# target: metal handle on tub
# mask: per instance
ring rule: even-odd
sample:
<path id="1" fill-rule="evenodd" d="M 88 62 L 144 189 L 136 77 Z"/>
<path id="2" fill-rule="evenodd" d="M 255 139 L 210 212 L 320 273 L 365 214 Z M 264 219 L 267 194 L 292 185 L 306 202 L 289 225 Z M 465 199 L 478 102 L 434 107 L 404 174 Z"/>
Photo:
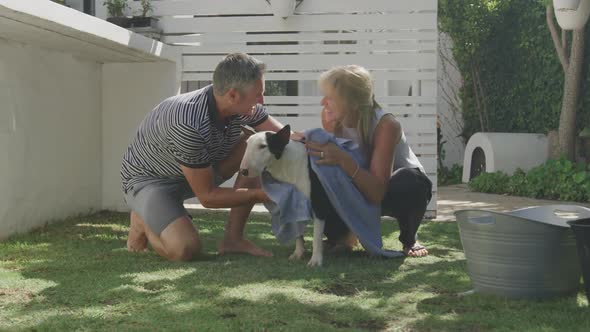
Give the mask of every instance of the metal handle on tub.
<path id="1" fill-rule="evenodd" d="M 566 218 L 558 214 L 561 213 L 569 213 L 576 214 L 575 218 L 573 219 L 586 218 L 590 217 L 590 209 L 583 207 L 575 205 L 561 205 L 557 207 L 552 211 L 555 216 L 563 220 L 570 220 L 573 218 Z"/>

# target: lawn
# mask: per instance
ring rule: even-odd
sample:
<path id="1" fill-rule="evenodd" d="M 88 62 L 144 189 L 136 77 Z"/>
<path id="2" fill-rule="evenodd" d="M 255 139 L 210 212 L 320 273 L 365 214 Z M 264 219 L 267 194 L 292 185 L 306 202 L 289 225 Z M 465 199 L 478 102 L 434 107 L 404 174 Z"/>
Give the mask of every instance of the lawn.
<path id="1" fill-rule="evenodd" d="M 280 246 L 270 233 L 269 218 L 263 215 L 254 216 L 248 227 L 250 238 L 276 255 L 272 258 L 259 258 L 240 255 L 216 256 L 216 243 L 222 235 L 226 212 L 201 213 L 194 219 L 204 240 L 205 253 L 201 259 L 188 263 L 165 262 L 153 253 L 129 254 L 125 248 L 128 220 L 125 214 L 105 213 L 69 219 L 26 235 L 18 236 L 0 244 L 0 330 L 194 330 L 198 331 L 273 330 L 296 331 L 319 330 L 466 331 L 510 330 L 522 331 L 590 331 L 590 308 L 582 291 L 573 296 L 543 301 L 510 300 L 477 294 L 460 295 L 471 289 L 456 223 L 425 222 L 420 230 L 421 241 L 429 247 L 431 254 L 428 258 L 387 259 L 371 258 L 360 252 L 326 256 L 323 268 L 307 268 L 307 260 L 296 262 L 287 261 L 293 247 Z M 397 226 L 388 221 L 383 225 L 386 247 L 400 249 Z"/>

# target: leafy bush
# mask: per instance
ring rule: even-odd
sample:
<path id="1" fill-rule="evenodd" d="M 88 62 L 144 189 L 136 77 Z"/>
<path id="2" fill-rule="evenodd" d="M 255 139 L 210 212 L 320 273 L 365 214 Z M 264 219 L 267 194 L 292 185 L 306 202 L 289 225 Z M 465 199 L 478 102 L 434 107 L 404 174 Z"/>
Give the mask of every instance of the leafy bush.
<path id="1" fill-rule="evenodd" d="M 129 5 L 127 4 L 127 0 L 106 0 L 103 2 L 103 6 L 106 6 L 109 17 L 124 17 L 125 15 L 124 11 L 129 8 Z"/>
<path id="2" fill-rule="evenodd" d="M 487 193 L 505 193 L 506 189 L 508 185 L 509 176 L 502 172 L 495 172 L 493 173 L 483 173 L 476 177 L 472 179 L 469 183 L 469 188 L 476 191 Z"/>
<path id="3" fill-rule="evenodd" d="M 463 168 L 460 164 L 455 164 L 450 168 L 444 167 L 439 167 L 437 171 L 437 179 L 438 185 L 449 185 L 458 184 L 462 182 L 462 176 Z"/>
<path id="4" fill-rule="evenodd" d="M 141 0 L 140 3 L 142 9 L 141 10 L 141 16 L 144 17 L 149 16 L 147 15 L 153 12 L 153 7 L 150 0 Z"/>
<path id="5" fill-rule="evenodd" d="M 484 173 L 470 181 L 469 186 L 471 190 L 488 193 L 506 194 L 536 198 L 571 201 L 586 202 L 590 201 L 590 168 L 582 164 L 577 164 L 565 159 L 560 159 L 556 160 L 551 160 L 526 172 L 518 169 L 511 177 L 501 172 L 489 173 Z"/>

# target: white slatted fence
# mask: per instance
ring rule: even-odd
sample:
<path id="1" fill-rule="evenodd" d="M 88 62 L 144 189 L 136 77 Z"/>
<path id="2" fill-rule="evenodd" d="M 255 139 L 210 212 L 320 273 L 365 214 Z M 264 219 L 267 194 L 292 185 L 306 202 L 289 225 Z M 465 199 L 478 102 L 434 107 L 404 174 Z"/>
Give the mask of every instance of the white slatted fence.
<path id="1" fill-rule="evenodd" d="M 297 7 L 294 15 L 285 19 L 273 16 L 269 2 L 265 0 L 183 0 L 179 1 L 161 0 L 152 2 L 155 9 L 153 15 L 159 19 L 158 23 L 163 32 L 162 41 L 182 49 L 182 77 L 185 89 L 196 89 L 211 80 L 213 68 L 225 54 L 233 52 L 246 52 L 265 62 L 268 68 L 266 78 L 268 95 L 265 101 L 270 112 L 283 123 L 289 123 L 296 129 L 305 129 L 319 126 L 320 98 L 316 82 L 321 72 L 337 65 L 358 64 L 370 69 L 375 82 L 377 100 L 385 109 L 393 112 L 402 124 L 410 145 L 425 167 L 436 191 L 436 125 L 437 103 L 436 89 L 437 71 L 437 0 L 304 0 Z M 436 214 L 436 197 L 429 206 L 429 216 Z M 138 2 L 132 2 L 132 11 L 138 11 Z M 412 96 L 407 96 L 411 86 Z"/>

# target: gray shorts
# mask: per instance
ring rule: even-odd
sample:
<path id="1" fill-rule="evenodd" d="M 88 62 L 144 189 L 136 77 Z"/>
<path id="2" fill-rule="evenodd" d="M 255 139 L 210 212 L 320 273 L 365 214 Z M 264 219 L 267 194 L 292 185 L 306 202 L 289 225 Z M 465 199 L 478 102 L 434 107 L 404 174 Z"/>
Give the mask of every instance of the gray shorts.
<path id="1" fill-rule="evenodd" d="M 129 208 L 139 215 L 152 232 L 159 236 L 164 229 L 174 221 L 184 216 L 190 216 L 183 204 L 185 200 L 196 197 L 185 178 L 177 179 L 161 178 L 163 179 L 151 179 L 137 184 L 126 193 L 124 198 Z M 216 173 L 214 183 L 218 186 L 227 180 L 220 177 Z"/>

